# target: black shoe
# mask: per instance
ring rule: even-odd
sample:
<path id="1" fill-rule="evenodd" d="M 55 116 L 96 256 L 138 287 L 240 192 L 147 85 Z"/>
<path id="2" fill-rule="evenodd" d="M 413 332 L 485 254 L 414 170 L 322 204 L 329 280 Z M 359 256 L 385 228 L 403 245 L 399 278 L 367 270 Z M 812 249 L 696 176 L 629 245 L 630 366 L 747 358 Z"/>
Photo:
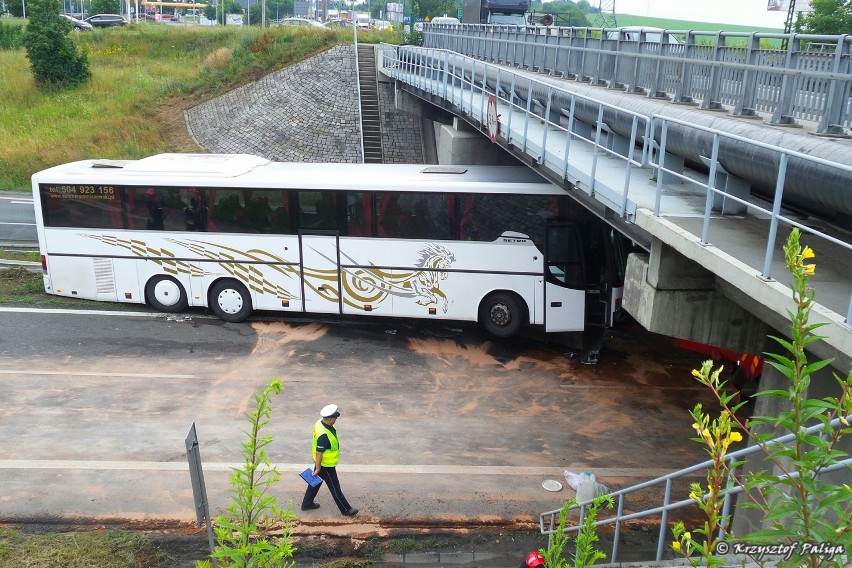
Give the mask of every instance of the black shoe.
<path id="1" fill-rule="evenodd" d="M 353 516 L 357 515 L 358 511 L 358 509 L 353 507 L 354 508 L 351 508 L 346 511 L 342 512 L 343 515 L 348 516 Z"/>
<path id="2" fill-rule="evenodd" d="M 310 503 L 312 504 L 302 506 L 301 509 L 303 511 L 311 510 L 320 508 L 320 505 L 317 503 Z"/>

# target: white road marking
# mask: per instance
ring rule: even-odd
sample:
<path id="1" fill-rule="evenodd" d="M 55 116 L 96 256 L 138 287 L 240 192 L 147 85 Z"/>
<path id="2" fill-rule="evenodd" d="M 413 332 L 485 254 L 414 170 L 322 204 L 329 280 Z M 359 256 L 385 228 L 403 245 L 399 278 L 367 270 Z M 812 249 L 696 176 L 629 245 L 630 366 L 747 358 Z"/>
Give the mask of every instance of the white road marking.
<path id="1" fill-rule="evenodd" d="M 9 375 L 51 375 L 74 376 L 107 377 L 153 378 L 184 379 L 195 379 L 196 375 L 182 375 L 131 373 L 90 372 L 49 371 L 13 370 L 0 370 L 0 375 L 4 374 Z"/>
<path id="2" fill-rule="evenodd" d="M 396 473 L 403 474 L 447 475 L 496 475 L 519 476 L 560 476 L 565 466 L 541 467 L 444 465 L 401 465 L 397 464 L 369 465 L 349 464 L 338 466 L 338 470 L 347 473 L 382 474 Z M 88 460 L 0 460 L 0 470 L 82 470 L 105 471 L 188 471 L 188 463 L 182 462 L 92 461 Z M 606 477 L 623 477 L 651 479 L 671 473 L 671 469 L 629 468 L 589 468 L 582 465 L 576 468 L 593 473 L 599 478 Z M 203 462 L 203 470 L 208 471 L 222 471 L 229 472 L 234 468 L 242 468 L 244 463 L 212 462 Z M 282 472 L 301 472 L 307 467 L 306 463 L 272 463 Z"/>
<path id="3" fill-rule="evenodd" d="M 35 223 L 12 222 L 4 222 L 0 221 L 0 225 L 24 226 L 35 226 Z"/>
<path id="4" fill-rule="evenodd" d="M 33 204 L 33 198 L 11 197 L 3 196 L 5 197 L 0 197 L 0 200 L 9 200 L 13 202 L 14 203 L 20 203 Z"/>
<path id="5" fill-rule="evenodd" d="M 182 323 L 187 322 L 191 323 L 193 319 L 218 319 L 215 315 L 198 313 L 188 314 L 180 314 L 153 312 L 137 311 L 128 312 L 124 311 L 100 310 L 91 310 L 56 308 L 37 308 L 15 307 L 4 307 L 0 306 L 0 313 L 4 312 L 13 313 L 37 313 L 69 315 L 85 315 L 104 316 L 127 317 L 138 317 L 156 319 L 163 319 L 168 322 Z"/>
<path id="6" fill-rule="evenodd" d="M 58 314 L 93 315 L 158 318 L 165 318 L 167 314 L 144 312 L 129 312 L 102 310 L 82 310 L 54 308 L 32 308 L 10 307 L 0 307 L 0 312 L 21 313 L 35 313 Z"/>

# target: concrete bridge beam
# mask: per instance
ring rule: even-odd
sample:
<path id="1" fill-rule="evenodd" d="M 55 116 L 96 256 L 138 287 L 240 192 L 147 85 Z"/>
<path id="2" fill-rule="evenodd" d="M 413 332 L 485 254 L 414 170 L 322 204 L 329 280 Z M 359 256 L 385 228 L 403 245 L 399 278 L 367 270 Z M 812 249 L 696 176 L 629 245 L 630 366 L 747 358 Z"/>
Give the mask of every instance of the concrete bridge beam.
<path id="1" fill-rule="evenodd" d="M 720 292 L 716 275 L 682 255 L 658 239 L 653 239 L 650 256 L 646 254 L 631 254 L 628 259 L 623 306 L 641 325 L 650 331 L 669 336 L 694 341 L 740 352 L 759 353 L 765 349 L 768 326 Z"/>

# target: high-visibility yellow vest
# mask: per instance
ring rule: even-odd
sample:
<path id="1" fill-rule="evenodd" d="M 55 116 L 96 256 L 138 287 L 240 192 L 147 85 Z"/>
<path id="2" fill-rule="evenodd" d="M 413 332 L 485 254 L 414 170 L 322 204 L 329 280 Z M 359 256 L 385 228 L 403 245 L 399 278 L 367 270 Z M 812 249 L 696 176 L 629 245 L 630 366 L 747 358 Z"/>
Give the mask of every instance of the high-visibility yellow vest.
<path id="1" fill-rule="evenodd" d="M 323 452 L 320 466 L 326 467 L 335 467 L 339 460 L 339 444 L 337 436 L 330 430 L 327 427 L 320 418 L 315 424 L 313 431 L 312 456 L 316 463 L 317 445 L 317 441 L 322 434 L 327 434 L 331 447 Z"/>

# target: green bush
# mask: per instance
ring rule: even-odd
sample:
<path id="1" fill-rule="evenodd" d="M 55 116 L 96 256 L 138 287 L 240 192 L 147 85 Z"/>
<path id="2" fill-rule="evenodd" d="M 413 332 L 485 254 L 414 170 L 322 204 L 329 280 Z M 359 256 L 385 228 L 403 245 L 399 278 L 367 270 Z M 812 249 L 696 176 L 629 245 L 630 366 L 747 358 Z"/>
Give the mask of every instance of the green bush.
<path id="1" fill-rule="evenodd" d="M 41 87 L 58 87 L 79 85 L 85 82 L 90 74 L 87 56 L 79 52 L 69 36 L 73 25 L 68 21 L 60 16 L 61 6 L 59 0 L 29 0 L 29 21 L 23 36 L 23 41 L 36 83 Z"/>
<path id="2" fill-rule="evenodd" d="M 20 48 L 23 44 L 22 40 L 23 34 L 23 27 L 19 25 L 5 23 L 0 20 L 0 49 L 5 50 L 11 50 Z"/>

